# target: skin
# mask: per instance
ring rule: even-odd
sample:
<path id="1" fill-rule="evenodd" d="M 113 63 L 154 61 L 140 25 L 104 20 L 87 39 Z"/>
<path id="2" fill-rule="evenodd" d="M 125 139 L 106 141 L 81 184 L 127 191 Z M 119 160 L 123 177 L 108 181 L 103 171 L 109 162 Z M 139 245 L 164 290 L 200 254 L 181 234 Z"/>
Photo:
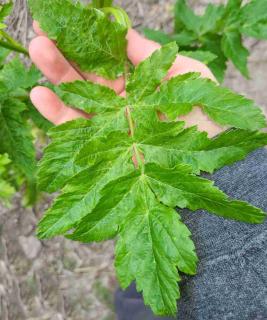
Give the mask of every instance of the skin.
<path id="1" fill-rule="evenodd" d="M 38 23 L 34 21 L 33 26 L 36 36 L 31 42 L 29 48 L 29 53 L 33 62 L 40 70 L 48 80 L 57 85 L 63 82 L 68 82 L 85 79 L 110 87 L 119 95 L 125 96 L 125 81 L 122 77 L 114 81 L 104 79 L 94 74 L 82 72 L 64 57 L 57 47 L 55 43 L 46 36 L 39 27 Z M 49 89 L 41 86 L 37 86 L 31 91 L 30 96 L 32 102 L 39 112 L 48 120 L 57 125 L 81 117 L 90 118 L 90 115 L 76 109 L 75 106 L 67 106 Z M 134 65 L 137 65 L 149 56 L 161 46 L 157 43 L 146 39 L 132 29 L 128 31 L 127 39 L 128 41 L 127 53 L 130 60 Z M 184 56 L 178 55 L 173 65 L 168 73 L 167 79 L 177 75 L 192 72 L 199 72 L 201 76 L 216 81 L 213 75 L 207 66 L 196 60 Z M 208 135 L 211 137 L 221 132 L 222 128 L 213 122 L 204 114 L 200 108 L 195 107 L 190 114 L 178 118 L 184 120 L 187 126 L 197 125 L 199 130 L 208 132 Z"/>

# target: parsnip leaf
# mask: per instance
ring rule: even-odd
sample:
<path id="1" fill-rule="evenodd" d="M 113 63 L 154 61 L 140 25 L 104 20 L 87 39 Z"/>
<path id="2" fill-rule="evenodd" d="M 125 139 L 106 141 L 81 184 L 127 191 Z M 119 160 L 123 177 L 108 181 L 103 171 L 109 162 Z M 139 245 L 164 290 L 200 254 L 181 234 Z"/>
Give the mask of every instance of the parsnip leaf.
<path id="1" fill-rule="evenodd" d="M 80 81 L 64 84 L 55 89 L 65 103 L 84 111 L 97 113 L 92 119 L 78 119 L 51 129 L 50 134 L 52 142 L 46 149 L 39 168 L 40 187 L 49 192 L 62 191 L 39 223 L 38 234 L 40 238 L 49 238 L 59 235 L 85 243 L 110 239 L 117 236 L 115 266 L 120 283 L 125 289 L 134 279 L 137 284 L 137 289 L 143 293 L 145 303 L 150 305 L 156 315 L 173 315 L 176 311 L 176 299 L 180 296 L 177 283 L 180 279 L 178 271 L 195 275 L 197 258 L 189 231 L 173 208 L 204 209 L 219 216 L 249 223 L 262 223 L 266 215 L 262 210 L 240 200 L 232 200 L 210 181 L 198 176 L 203 171 L 210 172 L 244 158 L 251 151 L 267 144 L 267 134 L 257 130 L 266 126 L 263 114 L 251 101 L 217 85 L 211 81 L 199 78 L 198 74 L 192 73 L 175 77 L 169 81 L 165 80 L 169 69 L 176 57 L 177 47 L 174 42 L 163 47 L 138 66 L 129 77 L 126 88 L 126 97 L 119 97 L 110 89 L 85 81 Z M 185 128 L 184 122 L 173 120 L 179 115 L 190 111 L 197 103 L 214 121 L 232 128 L 211 139 L 203 132 L 199 132 L 196 127 Z M 171 118 L 164 121 L 160 120 L 158 116 L 159 110 Z"/>
<path id="2" fill-rule="evenodd" d="M 120 24 L 111 20 L 100 10 L 83 6 L 80 2 L 73 3 L 71 0 L 28 0 L 29 5 L 34 18 L 39 22 L 41 27 L 48 35 L 52 39 L 56 40 L 58 46 L 65 56 L 69 59 L 76 62 L 83 71 L 94 72 L 107 78 L 115 78 L 121 75 L 124 71 L 126 59 L 126 37 L 127 29 Z"/>

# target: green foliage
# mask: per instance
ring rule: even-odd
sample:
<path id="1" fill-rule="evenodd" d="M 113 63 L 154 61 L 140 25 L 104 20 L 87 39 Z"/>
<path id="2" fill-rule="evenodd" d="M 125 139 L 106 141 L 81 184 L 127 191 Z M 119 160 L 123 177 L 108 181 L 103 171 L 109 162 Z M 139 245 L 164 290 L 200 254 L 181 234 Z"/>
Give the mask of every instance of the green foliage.
<path id="1" fill-rule="evenodd" d="M 177 54 L 177 47 L 174 42 L 163 47 L 139 65 L 128 78 L 125 98 L 117 96 L 111 89 L 85 81 L 62 84 L 56 91 L 67 105 L 72 105 L 83 111 L 97 114 L 91 120 L 83 119 L 74 120 L 53 128 L 48 132 L 53 142 L 46 148 L 39 170 L 39 182 L 42 189 L 49 192 L 62 190 L 39 224 L 38 233 L 40 238 L 49 238 L 59 235 L 85 243 L 106 240 L 117 236 L 115 264 L 120 285 L 125 288 L 135 279 L 138 290 L 143 292 L 144 300 L 157 315 L 176 314 L 176 300 L 180 295 L 177 283 L 180 279 L 177 269 L 181 272 L 191 275 L 196 273 L 197 257 L 189 231 L 174 208 L 204 209 L 218 216 L 251 223 L 262 223 L 266 215 L 261 210 L 242 201 L 231 199 L 221 191 L 209 180 L 199 177 L 200 172 L 210 172 L 242 159 L 251 151 L 267 144 L 267 134 L 257 130 L 265 127 L 266 123 L 263 115 L 253 102 L 217 85 L 209 80 L 202 79 L 195 73 L 177 76 L 168 81 L 163 81 Z M 177 116 L 190 112 L 195 105 L 199 105 L 208 116 L 218 123 L 232 128 L 210 140 L 205 132 L 199 132 L 196 127 L 185 128 L 184 122 L 174 120 Z M 168 118 L 162 122 L 158 117 L 159 110 Z"/>
<path id="2" fill-rule="evenodd" d="M 180 48 L 182 54 L 186 55 L 201 61 L 207 64 L 213 72 L 217 79 L 221 82 L 223 81 L 226 68 L 226 61 L 231 60 L 238 70 L 247 78 L 249 78 L 249 72 L 247 67 L 247 63 L 249 52 L 243 45 L 243 36 L 253 37 L 257 39 L 267 39 L 267 0 L 250 0 L 246 5 L 242 6 L 243 0 L 228 0 L 227 5 L 217 5 L 209 4 L 206 8 L 205 12 L 202 16 L 196 15 L 192 9 L 187 4 L 186 0 L 177 0 L 175 7 L 175 24 L 174 33 L 169 35 L 159 31 L 144 28 L 144 32 L 147 37 L 162 44 L 165 44 L 172 41 L 176 41 Z M 208 58 L 211 53 L 213 58 Z"/>
<path id="3" fill-rule="evenodd" d="M 89 7 L 84 7 L 79 3 L 73 4 L 71 0 L 28 0 L 34 18 L 40 23 L 41 27 L 48 35 L 52 39 L 56 40 L 58 46 L 67 58 L 76 62 L 83 71 L 94 72 L 107 78 L 113 79 L 123 74 L 126 60 L 126 37 L 127 29 L 122 24 L 112 21 L 107 17 L 105 13 L 98 9 Z"/>
<path id="4" fill-rule="evenodd" d="M 11 2 L 8 2 L 10 3 L 2 4 L 0 6 L 0 29 L 2 29 L 6 28 L 6 25 L 4 23 L 4 19 L 8 16 L 9 16 L 12 10 L 13 6 Z"/>
<path id="5" fill-rule="evenodd" d="M 37 127 L 46 132 L 52 125 L 40 115 L 32 105 L 29 98 L 29 90 L 34 86 L 40 78 L 40 74 L 36 68 L 32 67 L 28 70 L 20 61 L 18 57 L 13 58 L 12 60 L 8 59 L 12 51 L 28 55 L 27 50 L 19 43 L 3 30 L 7 27 L 4 23 L 5 18 L 11 13 L 13 6 L 11 2 L 0 6 L 0 132 L 1 136 L 0 147 L 0 157 L 4 157 L 8 156 L 12 161 L 6 166 L 5 174 L 8 178 L 8 185 L 1 182 L 1 188 L 6 188 L 7 196 L 12 194 L 11 190 L 18 190 L 23 186 L 25 190 L 24 200 L 24 204 L 29 205 L 34 203 L 37 199 L 38 192 L 36 186 L 36 157 L 34 144 L 35 138 L 32 133 L 34 128 Z M 6 205 L 8 202 L 2 197 L 1 201 Z"/>
<path id="6" fill-rule="evenodd" d="M 7 173 L 7 165 L 11 162 L 7 154 L 0 154 L 0 201 L 4 203 L 6 205 L 8 205 L 11 198 L 15 192 L 15 190 L 11 184 L 9 183 Z"/>
<path id="7" fill-rule="evenodd" d="M 27 185 L 26 203 L 29 204 L 34 202 L 36 198 L 36 159 L 35 150 L 33 142 L 32 129 L 29 123 L 28 112 L 30 104 L 28 96 L 28 90 L 34 86 L 40 77 L 40 73 L 32 66 L 28 71 L 17 57 L 4 65 L 0 72 L 0 133 L 1 137 L 0 144 L 0 154 L 7 153 L 12 162 L 10 169 L 14 174 L 21 177 L 19 180 L 15 177 L 12 178 L 14 187 L 18 188 L 24 181 Z"/>

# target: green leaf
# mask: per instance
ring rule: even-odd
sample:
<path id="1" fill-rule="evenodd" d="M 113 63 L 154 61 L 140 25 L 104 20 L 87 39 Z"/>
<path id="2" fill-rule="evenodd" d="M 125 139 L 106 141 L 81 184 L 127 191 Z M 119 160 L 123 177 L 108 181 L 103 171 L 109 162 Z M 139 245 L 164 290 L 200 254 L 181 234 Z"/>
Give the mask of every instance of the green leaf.
<path id="1" fill-rule="evenodd" d="M 127 93 L 125 98 L 117 97 L 113 91 L 96 84 L 78 81 L 60 86 L 61 97 L 81 110 L 98 113 L 91 119 L 80 119 L 69 122 L 50 130 L 52 142 L 46 149 L 39 168 L 40 183 L 43 189 L 52 192 L 60 190 L 61 192 L 38 225 L 38 236 L 43 239 L 59 235 L 85 243 L 105 240 L 118 237 L 116 248 L 116 271 L 122 287 L 126 288 L 132 281 L 136 281 L 138 291 L 142 291 L 145 303 L 158 315 L 176 314 L 176 299 L 180 296 L 177 283 L 180 279 L 178 271 L 195 275 L 197 258 L 189 231 L 173 208 L 205 209 L 212 213 L 223 217 L 251 223 L 262 223 L 266 214 L 261 210 L 239 200 L 232 200 L 209 181 L 198 176 L 203 171 L 212 172 L 216 169 L 244 158 L 251 151 L 266 144 L 267 134 L 256 130 L 264 126 L 264 117 L 251 101 L 220 87 L 208 80 L 200 79 L 198 74 L 188 74 L 176 77 L 168 81 L 164 81 L 169 69 L 176 57 L 177 49 L 174 44 L 169 44 L 159 50 L 137 67 L 130 76 L 126 88 Z M 195 103 L 201 103 L 206 112 L 219 122 L 238 127 L 209 140 L 206 132 L 199 132 L 196 127 L 185 128 L 185 123 L 167 120 L 161 121 L 158 116 L 159 109 L 175 116 L 179 107 L 191 110 Z"/>
<path id="2" fill-rule="evenodd" d="M 0 47 L 0 68 L 3 66 L 5 61 L 7 57 L 10 53 L 10 50 L 6 49 L 7 48 Z"/>
<path id="3" fill-rule="evenodd" d="M 11 1 L 5 4 L 0 4 L 0 21 L 3 21 L 6 17 L 10 15 L 13 8 L 13 5 Z"/>
<path id="4" fill-rule="evenodd" d="M 192 210 L 204 209 L 217 215 L 224 217 L 246 222 L 257 223 L 262 223 L 266 215 L 260 209 L 250 206 L 246 203 L 241 201 L 230 201 L 226 195 L 217 188 L 213 186 L 213 182 L 196 176 L 191 174 L 191 168 L 184 165 L 178 165 L 171 169 L 165 169 L 154 164 L 146 165 L 146 175 L 150 186 L 158 199 L 166 205 L 171 207 L 188 208 Z"/>
<path id="5" fill-rule="evenodd" d="M 27 105 L 27 110 L 23 113 L 26 114 L 26 119 L 31 119 L 32 121 L 36 126 L 36 127 L 40 129 L 46 133 L 47 131 L 53 127 L 52 123 L 45 119 L 37 110 L 32 104 L 33 103 L 28 102 Z"/>
<path id="6" fill-rule="evenodd" d="M 2 94 L 7 95 L 7 93 L 14 96 L 14 92 L 18 89 L 28 89 L 33 87 L 37 82 L 40 79 L 41 75 L 37 68 L 32 65 L 28 71 L 23 64 L 18 58 L 13 58 L 9 63 L 5 64 L 4 68 L 0 72 L 0 95 Z"/>
<path id="7" fill-rule="evenodd" d="M 10 99 L 0 100 L 0 135 L 5 138 L 0 140 L 0 152 L 7 152 L 12 160 L 22 171 L 29 179 L 32 179 L 34 174 L 36 165 L 35 160 L 35 152 L 34 147 L 32 142 L 33 138 L 32 139 L 31 131 L 29 126 L 23 117 L 22 114 L 26 107 L 23 103 L 16 99 L 8 98 Z"/>
<path id="8" fill-rule="evenodd" d="M 112 90 L 102 86 L 91 84 L 88 82 L 73 82 L 73 88 L 77 88 L 77 84 L 79 84 L 80 90 L 84 85 L 84 90 L 77 91 L 75 99 L 77 103 L 75 106 L 85 111 L 89 111 L 92 104 L 92 99 L 85 100 L 84 96 L 80 96 L 82 101 L 78 104 L 78 96 L 80 95 L 88 88 L 92 89 L 98 87 L 95 93 L 99 92 L 99 101 L 105 102 L 101 111 L 105 110 L 108 111 L 100 116 L 94 117 L 89 123 L 87 120 L 81 119 L 61 125 L 50 130 L 50 136 L 53 141 L 46 149 L 46 153 L 41 163 L 41 166 L 45 166 L 50 169 L 46 173 L 41 170 L 39 173 L 39 184 L 40 188 L 49 192 L 54 192 L 59 188 L 63 187 L 66 181 L 81 170 L 80 166 L 74 163 L 72 156 L 75 153 L 79 153 L 85 142 L 88 143 L 96 138 L 117 130 L 128 130 L 127 122 L 123 115 L 124 109 L 120 108 L 116 109 L 116 103 L 114 106 L 114 110 L 108 109 L 105 100 L 105 96 L 106 92 L 111 97 Z M 73 98 L 68 91 L 65 95 L 65 93 L 61 91 L 61 97 L 66 104 Z M 120 106 L 122 100 L 113 93 L 114 97 L 114 101 L 110 100 L 110 104 L 118 102 Z M 71 89 L 71 84 L 63 84 L 60 88 Z M 62 148 L 62 152 L 59 153 L 59 148 Z M 78 139 L 81 143 L 77 144 Z"/>
<path id="9" fill-rule="evenodd" d="M 217 57 L 216 55 L 208 51 L 198 50 L 194 51 L 180 51 L 179 53 L 182 55 L 192 58 L 196 60 L 198 60 L 206 64 L 208 64 L 215 60 Z"/>
<path id="10" fill-rule="evenodd" d="M 127 93 L 130 97 L 129 100 L 135 103 L 141 100 L 145 97 L 153 93 L 157 87 L 158 87 L 172 65 L 177 55 L 178 48 L 175 42 L 165 45 L 162 49 L 157 51 L 149 58 L 140 63 L 130 77 L 127 84 Z"/>
<path id="11" fill-rule="evenodd" d="M 241 32 L 248 36 L 254 37 L 258 39 L 267 39 L 267 2 L 264 0 L 252 0 L 242 8 L 241 12 L 241 16 L 242 22 Z"/>
<path id="12" fill-rule="evenodd" d="M 149 39 L 159 43 L 163 45 L 168 44 L 168 43 L 173 41 L 172 37 L 169 35 L 159 30 L 155 30 L 147 28 L 145 28 L 144 27 L 143 32 L 145 36 L 145 37 Z"/>
<path id="13" fill-rule="evenodd" d="M 143 31 L 145 36 L 149 39 L 157 42 L 163 45 L 167 44 L 171 42 L 176 41 L 177 45 L 180 46 L 190 46 L 196 42 L 197 38 L 197 37 L 192 31 L 184 30 L 176 34 L 170 35 L 158 30 L 149 29 L 144 27 Z"/>
<path id="14" fill-rule="evenodd" d="M 177 43 L 179 47 L 183 47 L 183 46 L 187 47 L 188 46 L 190 47 L 196 45 L 198 38 L 198 36 L 194 34 L 194 32 L 185 29 L 180 32 L 176 34 L 172 35 L 171 39 Z"/>
<path id="15" fill-rule="evenodd" d="M 124 73 L 126 58 L 126 37 L 127 29 L 121 25 L 108 19 L 104 13 L 97 9 L 83 7 L 80 3 L 74 4 L 68 0 L 28 0 L 34 18 L 40 23 L 41 27 L 48 35 L 52 39 L 56 40 L 58 46 L 66 57 L 72 61 L 75 61 L 83 71 L 94 72 L 104 77 L 114 79 Z"/>
<path id="16" fill-rule="evenodd" d="M 243 0 L 228 0 L 227 5 L 226 3 L 225 11 L 227 14 L 231 12 L 231 11 L 238 10 L 241 8 Z"/>
<path id="17" fill-rule="evenodd" d="M 241 20 L 241 12 L 242 0 L 229 0 L 226 5 L 224 11 L 224 13 L 220 22 L 219 23 L 219 33 L 223 35 L 225 31 L 236 29 L 240 30 Z"/>
<path id="18" fill-rule="evenodd" d="M 7 154 L 0 154 L 0 202 L 1 202 L 5 205 L 9 205 L 9 202 L 11 198 L 14 194 L 15 193 L 15 189 L 13 187 L 7 180 L 5 176 L 7 169 L 7 165 L 11 162 Z"/>
<path id="19" fill-rule="evenodd" d="M 252 25 L 243 25 L 241 29 L 241 32 L 246 35 L 250 37 L 253 37 L 257 39 L 267 39 L 267 19 L 256 23 Z"/>
<path id="20" fill-rule="evenodd" d="M 186 114 L 191 111 L 194 106 L 201 106 L 203 110 L 211 119 L 220 124 L 243 129 L 256 130 L 266 127 L 266 120 L 261 110 L 255 106 L 254 102 L 239 95 L 234 93 L 228 89 L 219 86 L 211 80 L 200 78 L 198 74 L 192 73 L 189 74 L 177 76 L 162 84 L 159 91 L 145 98 L 140 105 L 152 107 L 162 112 L 167 114 L 170 119 L 174 119 L 178 116 Z"/>
<path id="21" fill-rule="evenodd" d="M 215 76 L 217 80 L 221 83 L 223 82 L 225 73 L 227 67 L 226 63 L 227 59 L 224 54 L 221 47 L 221 36 L 210 36 L 204 40 L 203 43 L 202 50 L 209 51 L 216 55 L 217 57 L 215 60 L 209 63 L 209 67 Z"/>
<path id="22" fill-rule="evenodd" d="M 247 25 L 252 25 L 260 21 L 265 20 L 267 19 L 267 2 L 264 0 L 251 0 L 246 5 L 242 7 L 241 11 L 242 21 Z"/>
<path id="23" fill-rule="evenodd" d="M 259 39 L 267 39 L 267 2 L 264 0 L 252 0 L 242 7 L 242 0 L 230 0 L 224 5 L 218 5 L 208 4 L 203 15 L 196 15 L 186 0 L 177 0 L 174 8 L 175 16 L 175 23 L 174 34 L 165 34 L 164 32 L 147 29 L 144 32 L 147 37 L 162 44 L 166 44 L 172 41 L 176 41 L 180 48 L 183 54 L 197 59 L 203 62 L 203 57 L 198 55 L 194 56 L 194 51 L 207 51 L 217 56 L 217 59 L 204 59 L 204 63 L 210 62 L 207 64 L 219 82 L 223 82 L 225 73 L 227 66 L 227 60 L 231 60 L 238 70 L 247 78 L 249 78 L 249 74 L 247 66 L 247 60 L 249 53 L 243 44 L 241 34 Z"/>
<path id="24" fill-rule="evenodd" d="M 185 26 L 185 28 L 194 32 L 197 34 L 199 34 L 201 22 L 201 17 L 197 16 L 191 8 L 186 4 L 186 0 L 177 0 L 177 1 L 175 5 L 175 19 L 176 31 L 181 31 Z"/>
<path id="25" fill-rule="evenodd" d="M 176 300 L 179 296 L 177 282 L 179 278 L 176 267 L 183 272 L 195 275 L 197 258 L 194 250 L 194 246 L 190 238 L 190 232 L 180 220 L 178 214 L 172 209 L 160 204 L 149 187 L 144 183 L 138 174 L 134 173 L 114 181 L 107 185 L 103 191 L 101 199 L 89 217 L 85 217 L 77 230 L 69 238 L 87 242 L 89 238 L 93 241 L 100 241 L 116 234 L 119 226 L 121 235 L 116 248 L 116 259 L 115 263 L 119 279 L 124 289 L 136 278 L 137 289 L 143 293 L 145 303 L 151 306 L 153 311 L 157 314 L 174 314 L 176 310 Z M 114 196 L 110 197 L 111 192 Z"/>
<path id="26" fill-rule="evenodd" d="M 133 118 L 139 125 L 139 129 L 135 134 L 139 141 L 138 145 L 143 154 L 145 154 L 147 163 L 153 162 L 159 165 L 172 168 L 178 163 L 184 163 L 191 166 L 193 172 L 198 174 L 201 170 L 211 173 L 215 170 L 227 165 L 231 164 L 236 161 L 244 159 L 248 153 L 258 148 L 267 144 L 267 134 L 260 132 L 254 132 L 238 129 L 232 129 L 224 132 L 211 139 L 208 138 L 207 133 L 198 131 L 196 127 L 184 128 L 184 122 L 160 122 L 155 114 L 151 116 L 151 110 L 145 110 L 146 114 L 134 112 Z M 139 136 L 139 131 L 142 134 Z"/>
<path id="27" fill-rule="evenodd" d="M 120 97 L 111 89 L 107 87 L 97 85 L 90 82 L 80 81 L 76 81 L 72 83 L 65 83 L 60 86 L 60 91 L 57 92 L 60 97 L 66 105 L 74 106 L 88 113 L 101 113 L 116 112 L 125 105 L 125 99 Z"/>
<path id="28" fill-rule="evenodd" d="M 226 32 L 225 32 L 222 39 L 222 48 L 224 53 L 227 58 L 231 60 L 234 64 L 246 78 L 249 78 L 249 72 L 247 66 L 247 59 L 249 55 L 249 51 L 243 46 L 241 36 L 238 30 L 234 30 Z"/>
<path id="29" fill-rule="evenodd" d="M 217 5 L 208 4 L 208 6 L 207 6 L 204 14 L 201 18 L 200 30 L 199 31 L 201 35 L 205 34 L 209 32 L 215 32 L 213 31 L 217 29 L 218 22 L 219 23 L 222 18 L 224 14 L 224 7 L 223 5 L 215 6 Z"/>
<path id="30" fill-rule="evenodd" d="M 15 173 L 12 175 L 19 175 L 21 180 L 26 180 L 26 193 L 25 204 L 32 204 L 36 199 L 36 184 L 35 180 L 36 168 L 35 151 L 31 129 L 29 125 L 27 116 L 29 99 L 27 90 L 34 86 L 40 77 L 40 74 L 34 66 L 27 70 L 17 57 L 5 65 L 0 71 L 0 134 L 2 138 L 0 141 L 0 153 L 7 153 L 12 161 L 12 165 L 15 169 Z M 21 181 L 17 185 L 22 185 Z M 13 176 L 12 179 L 17 180 Z"/>
<path id="31" fill-rule="evenodd" d="M 112 6 L 113 0 L 92 0 L 92 4 L 88 5 L 91 6 L 92 6 L 96 8 L 108 7 Z"/>

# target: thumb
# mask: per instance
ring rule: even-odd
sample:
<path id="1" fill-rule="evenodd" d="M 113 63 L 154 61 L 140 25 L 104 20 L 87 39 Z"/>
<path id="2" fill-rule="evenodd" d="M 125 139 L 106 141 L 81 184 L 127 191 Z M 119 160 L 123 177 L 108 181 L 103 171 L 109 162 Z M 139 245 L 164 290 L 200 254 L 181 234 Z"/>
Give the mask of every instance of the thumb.
<path id="1" fill-rule="evenodd" d="M 136 31 L 132 29 L 129 29 L 127 35 L 128 45 L 127 49 L 128 57 L 133 64 L 137 65 L 141 62 L 147 58 L 155 51 L 161 47 L 160 44 L 157 43 L 153 41 L 147 39 L 142 36 Z"/>

